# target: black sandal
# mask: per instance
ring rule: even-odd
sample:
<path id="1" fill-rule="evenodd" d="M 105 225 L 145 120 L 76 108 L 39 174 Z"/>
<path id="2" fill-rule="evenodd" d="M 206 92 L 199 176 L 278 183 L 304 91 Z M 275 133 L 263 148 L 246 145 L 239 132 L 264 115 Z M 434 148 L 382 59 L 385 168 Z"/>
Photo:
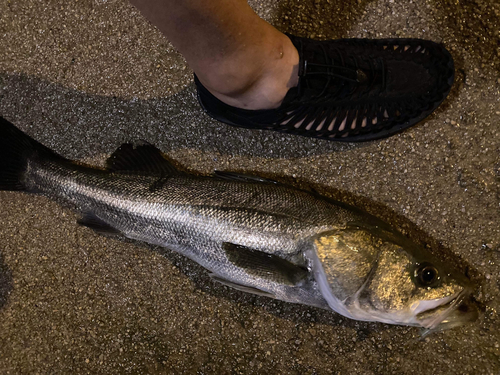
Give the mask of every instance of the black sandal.
<path id="1" fill-rule="evenodd" d="M 454 66 L 452 57 L 444 47 L 431 41 L 416 39 L 383 39 L 379 40 L 357 39 L 344 39 L 328 41 L 317 41 L 288 35 L 299 52 L 299 86 L 290 89 L 279 108 L 267 110 L 246 110 L 227 105 L 211 94 L 195 76 L 199 101 L 204 110 L 214 119 L 234 126 L 256 129 L 266 129 L 305 136 L 345 142 L 368 141 L 387 137 L 412 126 L 432 113 L 448 95 L 454 79 Z"/>

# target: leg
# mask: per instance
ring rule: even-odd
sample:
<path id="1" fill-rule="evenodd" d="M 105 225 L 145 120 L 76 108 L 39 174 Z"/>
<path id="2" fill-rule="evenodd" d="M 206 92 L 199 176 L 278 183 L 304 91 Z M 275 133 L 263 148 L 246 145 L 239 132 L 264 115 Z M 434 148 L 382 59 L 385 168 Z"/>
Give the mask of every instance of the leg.
<path id="1" fill-rule="evenodd" d="M 217 98 L 232 106 L 248 109 L 260 109 L 275 108 L 280 105 L 289 88 L 298 85 L 298 53 L 289 38 L 280 32 L 256 15 L 245 0 L 130 0 L 154 25 L 159 28 L 183 55 L 202 83 Z"/>
<path id="2" fill-rule="evenodd" d="M 418 39 L 352 40 L 317 41 L 283 34 L 257 16 L 244 0 L 131 0 L 166 36 L 183 55 L 198 77 L 197 85 L 200 102 L 210 116 L 231 125 L 256 129 L 268 129 L 306 136 L 341 141 L 367 141 L 386 137 L 409 128 L 433 112 L 449 93 L 454 77 L 453 59 L 444 47 L 432 42 Z"/>

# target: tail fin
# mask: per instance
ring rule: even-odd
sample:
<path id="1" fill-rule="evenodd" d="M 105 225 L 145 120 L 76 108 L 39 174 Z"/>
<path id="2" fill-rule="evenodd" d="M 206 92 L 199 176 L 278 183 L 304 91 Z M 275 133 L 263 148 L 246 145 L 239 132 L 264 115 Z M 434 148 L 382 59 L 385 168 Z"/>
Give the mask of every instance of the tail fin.
<path id="1" fill-rule="evenodd" d="M 35 156 L 56 156 L 56 154 L 18 129 L 8 121 L 0 116 L 0 190 L 26 190 L 26 186 L 23 183 L 23 176 L 26 169 L 28 160 Z"/>

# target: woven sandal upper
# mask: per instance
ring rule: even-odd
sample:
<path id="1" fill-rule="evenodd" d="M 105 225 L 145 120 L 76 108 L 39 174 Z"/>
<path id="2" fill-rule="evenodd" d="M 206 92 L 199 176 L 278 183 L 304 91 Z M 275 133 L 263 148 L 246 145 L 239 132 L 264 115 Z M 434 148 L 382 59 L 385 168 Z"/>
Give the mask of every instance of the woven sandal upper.
<path id="1" fill-rule="evenodd" d="M 375 139 L 387 136 L 412 125 L 433 111 L 445 97 L 450 90 L 454 75 L 453 60 L 443 47 L 433 42 L 416 39 L 387 39 L 383 40 L 345 39 L 330 41 L 317 41 L 288 35 L 300 54 L 298 86 L 290 89 L 279 108 L 271 110 L 250 111 L 229 106 L 215 98 L 197 81 L 200 101 L 209 114 L 222 121 L 233 125 L 253 128 L 268 129 L 314 137 L 350 141 Z"/>

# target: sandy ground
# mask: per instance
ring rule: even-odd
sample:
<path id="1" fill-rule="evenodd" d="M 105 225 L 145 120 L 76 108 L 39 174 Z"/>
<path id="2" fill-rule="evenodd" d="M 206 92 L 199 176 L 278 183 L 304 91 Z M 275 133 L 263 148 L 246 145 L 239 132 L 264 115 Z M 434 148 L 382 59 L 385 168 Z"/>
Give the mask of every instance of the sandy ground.
<path id="1" fill-rule="evenodd" d="M 477 322 L 418 340 L 419 329 L 352 321 L 327 311 L 279 302 L 234 291 L 210 281 L 201 267 L 167 250 L 99 236 L 76 225 L 76 215 L 43 198 L 0 191 L 0 374 L 52 373 L 160 373 L 415 374 L 500 374 L 500 365 L 500 101 L 500 5 L 497 0 L 452 1 L 438 0 L 341 1 L 323 0 L 253 1 L 252 5 L 260 15 L 284 31 L 321 38 L 356 37 L 422 37 L 445 43 L 454 56 L 457 69 L 456 83 L 448 99 L 431 117 L 412 129 L 386 140 L 359 145 L 341 144 L 265 132 L 232 128 L 209 119 L 197 105 L 190 69 L 165 38 L 124 1 L 86 0 L 73 1 L 0 0 L 0 114 L 46 145 L 70 158 L 100 161 L 124 141 L 143 139 L 155 144 L 177 162 L 198 173 L 210 173 L 213 169 L 245 171 L 281 178 L 300 186 L 313 186 L 324 193 L 359 206 L 387 220 L 415 238 L 432 244 L 435 252 L 483 284 L 475 295 L 484 307 Z"/>

